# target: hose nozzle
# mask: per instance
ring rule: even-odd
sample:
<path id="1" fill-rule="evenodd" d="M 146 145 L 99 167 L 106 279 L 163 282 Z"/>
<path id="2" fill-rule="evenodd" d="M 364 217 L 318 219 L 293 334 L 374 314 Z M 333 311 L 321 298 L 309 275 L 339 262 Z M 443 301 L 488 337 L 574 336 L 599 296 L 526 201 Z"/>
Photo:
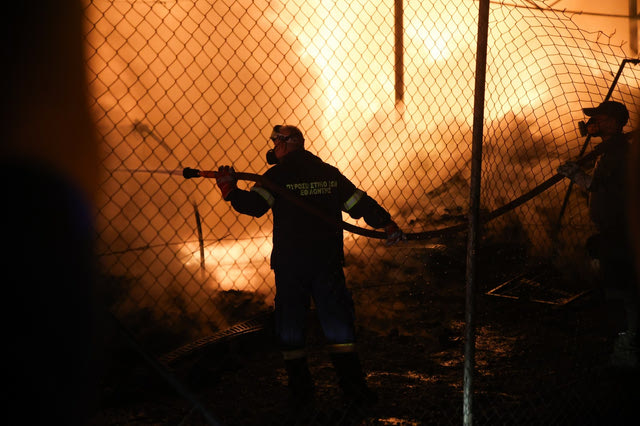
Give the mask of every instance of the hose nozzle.
<path id="1" fill-rule="evenodd" d="M 186 179 L 201 177 L 201 173 L 200 170 L 188 167 L 183 169 L 183 177 Z"/>

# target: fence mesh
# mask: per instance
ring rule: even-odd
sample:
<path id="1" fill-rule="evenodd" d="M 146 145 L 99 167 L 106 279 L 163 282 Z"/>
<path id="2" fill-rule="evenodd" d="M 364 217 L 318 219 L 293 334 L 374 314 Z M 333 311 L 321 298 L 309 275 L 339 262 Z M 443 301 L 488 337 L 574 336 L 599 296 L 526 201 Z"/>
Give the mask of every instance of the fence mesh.
<path id="1" fill-rule="evenodd" d="M 86 51 L 92 106 L 104 147 L 98 208 L 99 250 L 111 310 L 158 356 L 195 341 L 210 349 L 211 335 L 270 311 L 275 294 L 270 268 L 271 218 L 239 216 L 221 198 L 213 180 L 181 178 L 183 167 L 211 170 L 229 163 L 239 171 L 262 174 L 268 167 L 264 158 L 272 125 L 287 123 L 302 128 L 308 149 L 335 166 L 389 210 L 405 233 L 420 233 L 466 222 L 468 203 L 475 75 L 478 2 L 466 0 L 433 0 L 428 2 L 370 1 L 92 0 L 86 4 Z M 569 187 L 563 181 L 492 220 L 483 229 L 481 291 L 487 292 L 535 265 L 547 273 L 509 284 L 539 288 L 536 298 L 550 303 L 513 304 L 508 297 L 481 299 L 478 312 L 478 419 L 489 424 L 564 423 L 557 405 L 572 413 L 583 412 L 595 394 L 566 388 L 579 379 L 558 363 L 538 333 L 562 315 L 563 327 L 552 334 L 564 361 L 580 367 L 598 359 L 598 352 L 586 355 L 574 348 L 584 346 L 583 329 L 594 321 L 581 310 L 563 311 L 561 301 L 591 289 L 583 242 L 592 231 L 583 194 L 573 190 L 565 212 L 561 207 Z M 604 101 L 624 60 L 623 50 L 603 34 L 580 31 L 569 15 L 538 2 L 491 3 L 487 66 L 481 208 L 487 214 L 531 191 L 553 176 L 559 163 L 578 156 L 583 144 L 576 123 L 584 118 L 581 109 Z M 405 401 L 377 419 L 384 424 L 458 424 L 461 416 L 461 337 L 464 326 L 464 233 L 453 237 L 418 240 L 387 249 L 381 241 L 346 233 L 347 279 L 354 296 L 363 346 L 369 355 L 370 379 L 383 389 L 392 387 L 386 401 Z M 242 395 L 254 404 L 249 411 L 224 404 L 241 379 L 223 376 L 206 401 L 220 401 L 214 408 L 230 425 L 260 414 L 260 385 Z M 637 125 L 639 69 L 627 63 L 613 89 L 611 99 L 624 102 L 632 112 L 627 132 Z M 258 364 L 281 373 L 274 381 L 284 381 L 276 359 L 264 354 Z M 525 397 L 535 379 L 546 387 Z M 553 417 L 525 416 L 541 407 Z M 227 363 L 229 358 L 209 354 L 210 362 Z M 532 366 L 541 366 L 550 373 L 540 378 Z"/>

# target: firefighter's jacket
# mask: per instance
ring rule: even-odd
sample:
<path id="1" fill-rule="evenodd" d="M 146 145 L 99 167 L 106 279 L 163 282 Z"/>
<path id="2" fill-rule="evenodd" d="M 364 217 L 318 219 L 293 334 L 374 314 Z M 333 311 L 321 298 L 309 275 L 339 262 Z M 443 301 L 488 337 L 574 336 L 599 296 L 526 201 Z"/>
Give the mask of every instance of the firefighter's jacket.
<path id="1" fill-rule="evenodd" d="M 628 236 L 627 199 L 628 189 L 627 162 L 630 147 L 626 135 L 622 134 L 615 136 L 599 145 L 597 149 L 603 149 L 604 153 L 599 157 L 594 168 L 592 182 L 590 187 L 589 202 L 590 216 L 600 232 L 614 233 L 623 238 Z"/>
<path id="2" fill-rule="evenodd" d="M 291 192 L 325 216 L 332 219 L 337 224 L 330 224 L 318 216 L 301 208 L 286 198 L 258 184 L 254 185 L 250 191 L 238 189 L 231 192 L 228 198 L 236 212 L 258 217 L 264 215 L 269 209 L 273 209 L 273 248 L 271 256 L 271 268 L 276 268 L 298 262 L 320 264 L 344 264 L 343 231 L 339 225 L 342 221 L 342 210 L 355 219 L 363 218 L 368 225 L 374 228 L 382 228 L 390 222 L 390 215 L 378 203 L 348 180 L 337 168 L 326 163 L 316 156 L 306 150 L 292 151 L 282 158 L 279 163 L 265 172 L 263 177 L 274 184 Z"/>

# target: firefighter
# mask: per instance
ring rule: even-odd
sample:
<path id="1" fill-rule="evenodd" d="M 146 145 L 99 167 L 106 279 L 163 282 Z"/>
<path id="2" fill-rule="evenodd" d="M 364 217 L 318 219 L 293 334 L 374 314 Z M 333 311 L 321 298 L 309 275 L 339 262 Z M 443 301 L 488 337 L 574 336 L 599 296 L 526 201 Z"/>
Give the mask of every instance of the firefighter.
<path id="1" fill-rule="evenodd" d="M 589 213 L 598 233 L 588 238 L 587 247 L 590 255 L 598 261 L 600 277 L 605 295 L 613 304 L 613 312 L 624 311 L 624 319 L 621 324 L 615 326 L 614 346 L 610 360 L 612 366 L 638 368 L 638 333 L 639 305 L 632 245 L 629 228 L 628 211 L 628 179 L 627 168 L 630 149 L 629 138 L 622 131 L 629 118 L 629 113 L 624 104 L 613 101 L 607 101 L 594 108 L 584 108 L 583 112 L 589 117 L 586 127 L 588 135 L 602 138 L 602 144 L 598 147 L 603 153 L 599 156 L 592 175 L 585 174 L 576 163 L 568 162 L 557 168 L 559 173 L 569 178 L 578 186 L 589 194 Z"/>
<path id="2" fill-rule="evenodd" d="M 306 334 L 306 320 L 312 298 L 324 334 L 328 344 L 328 350 L 343 393 L 348 401 L 358 403 L 375 403 L 378 395 L 368 387 L 356 348 L 353 299 L 345 284 L 343 238 L 341 223 L 343 210 L 355 219 L 363 218 L 368 225 L 374 228 L 383 228 L 386 232 L 388 246 L 406 238 L 387 211 L 363 191 L 359 189 L 338 170 L 305 149 L 305 140 L 302 133 L 297 127 L 289 125 L 277 125 L 270 136 L 273 146 L 267 153 L 267 162 L 272 166 L 262 175 L 269 181 L 291 192 L 321 214 L 312 214 L 289 199 L 256 183 L 249 191 L 238 189 L 233 167 L 223 166 L 219 168 L 216 180 L 223 197 L 237 212 L 257 217 L 264 215 L 271 208 L 273 212 L 273 246 L 270 263 L 275 275 L 276 292 L 275 301 L 275 321 L 276 337 L 284 359 L 292 403 L 299 407 L 314 402 L 314 385 L 308 366 L 305 348 Z M 331 218 L 335 223 L 321 219 L 321 215 Z"/>

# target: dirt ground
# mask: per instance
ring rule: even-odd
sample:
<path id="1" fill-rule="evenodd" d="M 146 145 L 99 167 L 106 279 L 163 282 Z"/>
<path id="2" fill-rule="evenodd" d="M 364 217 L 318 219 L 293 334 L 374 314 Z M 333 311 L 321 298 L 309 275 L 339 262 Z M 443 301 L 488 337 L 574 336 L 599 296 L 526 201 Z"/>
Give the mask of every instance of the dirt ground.
<path id="1" fill-rule="evenodd" d="M 102 400 L 91 425 L 201 425 L 218 423 L 228 425 L 333 424 L 382 425 L 457 425 L 463 422 L 464 358 L 465 346 L 465 271 L 464 248 L 459 244 L 408 246 L 391 256 L 405 256 L 402 271 L 395 271 L 392 263 L 379 262 L 380 270 L 365 275 L 346 269 L 358 316 L 359 350 L 371 387 L 379 394 L 379 404 L 367 408 L 347 406 L 341 398 L 317 322 L 310 317 L 309 361 L 318 396 L 315 406 L 298 414 L 287 405 L 286 377 L 283 363 L 273 343 L 268 314 L 264 327 L 215 341 L 172 360 L 166 371 L 190 393 L 181 392 L 146 361 L 134 356 L 122 375 L 110 379 L 102 391 Z M 521 250 L 503 244 L 483 247 L 478 263 L 479 273 L 475 303 L 475 369 L 472 375 L 474 424 L 491 425 L 632 425 L 638 399 L 638 373 L 612 369 L 606 366 L 610 341 L 607 333 L 609 322 L 605 305 L 597 290 L 584 283 L 564 283 L 548 275 L 536 291 L 546 297 L 562 287 L 565 295 L 582 295 L 567 304 L 535 302 L 541 295 L 521 293 L 520 300 L 486 294 L 522 271 Z M 200 403 L 211 416 L 209 422 L 199 409 Z"/>

